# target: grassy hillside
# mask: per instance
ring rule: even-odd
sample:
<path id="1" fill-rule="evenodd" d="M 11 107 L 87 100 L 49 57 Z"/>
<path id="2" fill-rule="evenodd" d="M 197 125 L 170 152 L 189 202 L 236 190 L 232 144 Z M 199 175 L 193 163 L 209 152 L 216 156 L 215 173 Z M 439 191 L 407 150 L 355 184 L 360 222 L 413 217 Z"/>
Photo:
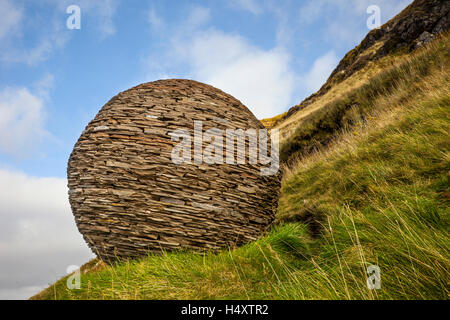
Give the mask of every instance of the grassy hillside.
<path id="1" fill-rule="evenodd" d="M 277 128 L 280 132 L 280 138 L 283 143 L 294 133 L 296 129 L 308 121 L 307 117 L 316 112 L 326 108 L 331 103 L 349 94 L 349 92 L 368 84 L 369 80 L 384 70 L 388 69 L 400 63 L 408 54 L 402 53 L 390 55 L 383 58 L 376 62 L 369 63 L 364 67 L 354 73 L 350 76 L 328 87 L 326 91 L 320 94 L 314 94 L 303 102 L 293 108 L 299 108 L 290 115 L 288 113 L 284 113 L 273 118 L 267 119 L 263 119 L 263 124 L 267 123 L 271 124 L 270 128 Z M 380 44 L 374 44 L 373 47 L 377 48 Z"/>
<path id="2" fill-rule="evenodd" d="M 323 109 L 328 109 L 328 105 L 338 99 L 348 97 L 349 93 L 367 84 L 370 79 L 390 66 L 403 62 L 414 50 L 431 41 L 441 34 L 447 32 L 450 28 L 450 21 L 447 17 L 450 9 L 450 2 L 441 0 L 415 0 L 400 13 L 379 28 L 371 30 L 361 42 L 360 44 L 346 54 L 321 88 L 299 104 L 290 108 L 286 113 L 274 119 L 272 126 L 280 130 L 280 135 L 283 142 L 293 134 L 297 128 L 304 126 L 311 114 Z M 272 122 L 272 119 L 265 119 L 266 122 Z"/>
<path id="3" fill-rule="evenodd" d="M 123 262 L 111 267 L 92 261 L 82 269 L 82 287 L 78 290 L 67 290 L 65 277 L 37 295 L 33 299 L 381 299 L 449 299 L 449 254 L 450 150 L 449 39 L 445 37 L 384 72 L 378 74 L 364 86 L 343 97 L 331 100 L 325 110 L 313 115 L 296 132 L 295 139 L 282 146 L 285 154 L 289 151 L 290 164 L 286 167 L 276 224 L 267 235 L 240 248 L 231 248 L 216 254 L 208 253 L 204 255 L 193 252 L 175 252 L 149 256 L 143 260 Z M 381 270 L 381 290 L 368 290 L 366 284 L 366 266 L 377 264 Z"/>
<path id="4" fill-rule="evenodd" d="M 287 161 L 296 156 L 309 153 L 314 150 L 327 145 L 331 141 L 343 130 L 347 130 L 363 122 L 373 113 L 386 108 L 385 104 L 376 101 L 394 95 L 397 100 L 391 99 L 387 103 L 394 104 L 402 103 L 402 99 L 409 98 L 413 95 L 421 94 L 415 87 L 434 72 L 436 68 L 446 68 L 449 52 L 449 35 L 434 42 L 431 46 L 410 55 L 399 57 L 387 57 L 373 68 L 381 70 L 361 85 L 355 84 L 354 88 L 347 91 L 331 100 L 324 96 L 308 107 L 298 112 L 291 119 L 296 125 L 296 129 L 284 133 L 289 136 L 282 141 L 281 152 L 282 160 Z M 387 61 L 393 63 L 391 67 L 386 66 Z"/>
<path id="5" fill-rule="evenodd" d="M 274 127 L 276 123 L 280 120 L 285 116 L 286 112 L 271 118 L 267 118 L 263 119 L 260 120 L 263 125 L 268 129 L 270 129 Z"/>

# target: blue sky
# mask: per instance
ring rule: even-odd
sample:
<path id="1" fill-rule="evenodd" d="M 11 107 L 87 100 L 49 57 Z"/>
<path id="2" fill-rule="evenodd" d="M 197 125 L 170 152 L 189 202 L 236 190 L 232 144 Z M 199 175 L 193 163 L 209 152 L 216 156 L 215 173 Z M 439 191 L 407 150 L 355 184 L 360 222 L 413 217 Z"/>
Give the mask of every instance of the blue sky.
<path id="1" fill-rule="evenodd" d="M 82 263 L 91 255 L 76 230 L 68 205 L 65 186 L 66 168 L 69 155 L 82 130 L 108 100 L 118 93 L 140 83 L 165 78 L 190 78 L 216 86 L 239 99 L 259 118 L 274 116 L 297 104 L 320 87 L 345 53 L 357 45 L 368 32 L 366 8 L 370 5 L 379 5 L 381 12 L 381 23 L 387 21 L 409 4 L 411 0 L 286 0 L 229 0 L 189 1 L 179 0 L 129 1 L 111 0 L 0 0 L 0 11 L 3 17 L 0 21 L 0 220 L 2 231 L 9 226 L 0 238 L 0 261 L 12 260 L 10 267 L 0 264 L 1 271 L 18 270 L 15 265 L 27 261 L 25 253 L 32 249 L 22 242 L 24 237 L 39 246 L 52 262 L 52 276 L 60 275 L 64 265 Z M 36 265 L 36 279 L 25 282 L 6 280 L 0 276 L 0 293 L 22 295 L 53 280 L 43 258 L 36 256 L 33 261 Z M 68 30 L 66 8 L 73 4 L 81 8 L 81 30 Z M 35 238 L 30 237 L 30 230 L 34 230 Z"/>

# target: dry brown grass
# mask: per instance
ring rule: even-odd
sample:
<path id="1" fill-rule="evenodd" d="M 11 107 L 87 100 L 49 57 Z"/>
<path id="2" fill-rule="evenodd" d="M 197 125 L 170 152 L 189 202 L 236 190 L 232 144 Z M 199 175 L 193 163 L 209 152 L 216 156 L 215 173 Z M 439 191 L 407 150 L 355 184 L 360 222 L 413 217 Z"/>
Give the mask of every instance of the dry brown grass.
<path id="1" fill-rule="evenodd" d="M 426 48 L 413 54 L 388 55 L 375 62 L 370 62 L 363 68 L 344 80 L 336 84 L 328 91 L 324 94 L 314 99 L 313 102 L 304 108 L 298 111 L 286 119 L 282 120 L 278 119 L 282 117 L 282 115 L 273 118 L 278 118 L 273 128 L 279 129 L 280 134 L 280 144 L 286 141 L 294 132 L 298 126 L 301 126 L 302 122 L 310 115 L 320 110 L 332 102 L 343 97 L 349 93 L 367 84 L 371 78 L 382 72 L 398 66 L 412 59 L 417 55 L 423 54 L 423 50 L 427 50 Z M 365 55 L 375 51 L 384 44 L 381 41 L 376 43 L 364 52 Z"/>

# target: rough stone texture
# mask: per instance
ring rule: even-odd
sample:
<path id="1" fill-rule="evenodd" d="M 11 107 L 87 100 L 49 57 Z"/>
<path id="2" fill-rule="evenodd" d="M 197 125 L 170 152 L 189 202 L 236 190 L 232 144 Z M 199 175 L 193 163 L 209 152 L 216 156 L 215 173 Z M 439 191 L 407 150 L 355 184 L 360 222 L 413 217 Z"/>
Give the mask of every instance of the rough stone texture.
<path id="1" fill-rule="evenodd" d="M 179 248 L 212 249 L 242 244 L 257 238 L 273 221 L 277 205 L 280 183 L 280 173 L 273 176 L 262 176 L 260 172 L 261 165 L 195 164 L 175 165 L 171 159 L 171 151 L 177 142 L 173 142 L 169 133 L 183 127 L 193 133 L 194 120 L 203 120 L 203 131 L 213 127 L 221 129 L 235 129 L 264 128 L 261 124 L 245 106 L 233 97 L 213 87 L 191 80 L 163 80 L 140 85 L 119 94 L 110 100 L 88 125 L 75 145 L 68 164 L 69 199 L 77 226 L 93 252 L 106 261 L 143 255 L 151 251 L 169 250 Z"/>

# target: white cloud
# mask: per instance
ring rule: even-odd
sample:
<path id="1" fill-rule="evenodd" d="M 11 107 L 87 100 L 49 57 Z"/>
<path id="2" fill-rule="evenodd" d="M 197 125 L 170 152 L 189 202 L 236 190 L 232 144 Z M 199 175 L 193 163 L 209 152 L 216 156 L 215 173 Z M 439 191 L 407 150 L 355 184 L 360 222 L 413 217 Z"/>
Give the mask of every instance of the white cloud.
<path id="1" fill-rule="evenodd" d="M 45 20 L 34 19 L 33 15 L 26 15 L 27 11 L 13 5 L 11 0 L 0 0 L 0 11 L 2 15 L 0 22 L 0 61 L 4 63 L 25 63 L 29 65 L 35 65 L 40 62 L 44 61 L 56 50 L 63 48 L 74 32 L 81 32 L 90 26 L 94 26 L 93 30 L 98 32 L 102 39 L 114 35 L 116 30 L 113 20 L 119 4 L 119 0 L 106 0 L 102 1 L 80 0 L 75 3 L 81 7 L 81 25 L 82 31 L 67 30 L 64 19 L 70 16 L 65 12 L 68 6 L 73 4 L 73 0 L 47 0 L 46 2 L 51 6 L 48 15 Z M 87 17 L 94 22 L 85 26 L 84 22 Z M 24 36 L 27 36 L 27 42 L 24 42 Z M 22 22 L 29 19 L 27 24 Z M 36 43 L 30 47 L 29 43 Z"/>
<path id="2" fill-rule="evenodd" d="M 90 4 L 93 4 L 92 8 L 99 19 L 99 28 L 104 38 L 115 34 L 116 30 L 115 26 L 113 22 L 113 18 L 117 9 L 118 5 L 118 1 L 114 0 L 105 0 L 100 3 L 99 2 L 89 1 Z"/>
<path id="3" fill-rule="evenodd" d="M 146 62 L 152 73 L 150 79 L 154 80 L 158 74 L 170 75 L 172 70 L 176 71 L 175 77 L 188 77 L 211 84 L 231 94 L 243 102 L 258 118 L 274 116 L 300 100 L 302 94 L 309 94 L 319 89 L 330 75 L 339 60 L 332 48 L 347 48 L 359 42 L 368 31 L 363 28 L 367 18 L 366 7 L 373 2 L 378 3 L 386 20 L 402 10 L 412 0 L 403 0 L 395 3 L 385 0 L 345 0 L 337 2 L 330 0 L 309 0 L 301 3 L 295 22 L 290 13 L 294 7 L 290 4 L 282 4 L 264 3 L 264 9 L 275 17 L 277 22 L 276 44 L 271 48 L 263 48 L 256 46 L 249 40 L 235 33 L 227 33 L 208 26 L 210 21 L 209 10 L 201 7 L 196 7 L 186 14 L 187 18 L 174 26 L 166 26 L 163 35 L 167 40 L 164 53 L 151 56 Z M 291 61 L 292 57 L 287 49 L 294 43 L 305 41 L 301 34 L 305 29 L 306 24 L 309 29 L 315 27 L 311 24 L 317 24 L 317 31 L 323 40 L 331 45 L 328 53 L 316 59 L 309 71 L 299 75 L 295 73 L 292 64 L 302 60 Z M 233 4 L 256 14 L 263 9 L 262 4 L 251 1 L 234 1 Z"/>
<path id="4" fill-rule="evenodd" d="M 271 50 L 264 50 L 252 45 L 245 39 L 236 35 L 232 35 L 211 29 L 197 34 L 186 43 L 179 44 L 176 48 L 178 58 L 189 64 L 194 78 L 212 85 L 232 95 L 243 102 L 258 118 L 268 117 L 277 114 L 279 110 L 289 104 L 293 86 L 293 76 L 289 67 L 289 55 L 280 48 L 275 48 Z"/>
<path id="5" fill-rule="evenodd" d="M 292 40 L 298 41 L 298 39 L 294 39 L 294 31 L 290 23 L 289 18 L 290 9 L 288 7 L 284 6 L 277 2 L 276 5 L 270 4 L 268 8 L 270 12 L 274 15 L 276 22 L 277 20 L 276 37 L 278 45 L 282 45 L 285 46 L 289 44 Z"/>
<path id="6" fill-rule="evenodd" d="M 309 91 L 314 92 L 318 90 L 325 82 L 331 73 L 338 64 L 339 60 L 334 51 L 331 51 L 326 54 L 316 59 L 308 73 L 302 77 L 303 82 L 306 87 Z"/>
<path id="7" fill-rule="evenodd" d="M 232 0 L 232 3 L 237 6 L 244 10 L 251 12 L 253 14 L 257 15 L 261 13 L 263 11 L 259 3 L 255 0 Z"/>
<path id="8" fill-rule="evenodd" d="M 62 25 L 60 19 L 51 18 L 45 20 L 45 24 L 36 21 L 24 22 L 27 19 L 33 19 L 26 16 L 24 10 L 16 8 L 12 9 L 10 8 L 7 20 L 16 21 L 13 27 L 10 27 L 8 32 L 3 35 L 3 39 L 0 43 L 0 61 L 4 63 L 25 63 L 29 65 L 34 65 L 42 61 L 46 60 L 55 49 L 59 49 L 63 47 L 69 38 Z M 25 36 L 34 40 L 26 40 L 32 43 L 37 43 L 30 46 L 24 42 Z M 17 18 L 17 12 L 20 12 L 20 19 Z M 4 5 L 0 2 L 0 11 Z"/>
<path id="9" fill-rule="evenodd" d="M 368 16 L 365 10 L 371 5 L 376 5 L 380 7 L 383 18 L 386 21 L 393 17 L 397 14 L 409 4 L 413 2 L 413 0 L 399 0 L 395 1 L 387 0 L 342 0 L 338 2 L 333 0 L 305 0 L 300 7 L 299 14 L 300 22 L 308 24 L 324 19 L 331 21 L 333 20 L 345 23 L 346 21 L 340 18 L 346 17 L 357 17 L 365 21 Z"/>
<path id="10" fill-rule="evenodd" d="M 22 12 L 21 8 L 19 8 L 13 5 L 12 1 L 8 0 L 0 0 L 0 10 L 1 14 L 0 25 L 0 40 L 6 35 L 15 29 L 17 29 L 22 18 Z"/>
<path id="11" fill-rule="evenodd" d="M 381 10 L 381 19 L 382 23 L 386 22 L 404 9 L 413 0 L 401 0 L 397 1 L 385 0 L 344 0 L 340 1 L 328 0 L 306 0 L 301 5 L 298 12 L 298 18 L 299 26 L 302 27 L 316 23 L 318 24 L 317 29 L 325 25 L 325 36 L 326 40 L 336 46 L 352 46 L 359 42 L 370 30 L 366 29 L 361 29 L 361 25 L 366 25 L 366 21 L 369 16 L 366 11 L 367 7 L 371 5 L 378 5 Z"/>
<path id="12" fill-rule="evenodd" d="M 179 66 L 186 71 L 182 75 L 178 73 L 175 77 L 186 77 L 210 84 L 232 95 L 243 102 L 258 118 L 274 116 L 290 105 L 294 84 L 294 75 L 290 66 L 290 55 L 281 47 L 275 47 L 271 49 L 262 49 L 252 44 L 246 39 L 236 34 L 230 34 L 211 28 L 205 25 L 209 20 L 209 10 L 201 8 L 194 8 L 187 16 L 186 20 L 172 29 L 168 36 L 169 40 L 164 54 L 151 57 L 146 61 L 153 75 L 170 74 L 169 70 L 175 66 Z"/>
<path id="13" fill-rule="evenodd" d="M 158 30 L 162 28 L 164 24 L 164 20 L 160 17 L 154 8 L 151 8 L 148 13 L 148 21 L 153 29 L 156 30 Z"/>
<path id="14" fill-rule="evenodd" d="M 101 1 L 83 0 L 79 0 L 74 2 L 73 0 L 47 0 L 56 5 L 60 12 L 68 17 L 65 10 L 70 5 L 75 4 L 79 6 L 81 10 L 81 30 L 87 28 L 83 22 L 86 16 L 90 16 L 95 23 L 94 24 L 100 32 L 101 37 L 104 38 L 115 34 L 116 30 L 114 22 L 114 17 L 120 2 L 120 0 L 105 0 Z"/>
<path id="15" fill-rule="evenodd" d="M 320 18 L 323 14 L 325 9 L 324 7 L 328 1 L 326 0 L 306 0 L 308 1 L 304 1 L 300 7 L 299 12 L 299 20 L 301 24 L 308 24 L 312 23 Z"/>
<path id="16" fill-rule="evenodd" d="M 43 178 L 31 177 L 23 173 L 0 169 L 0 243 L 0 297 L 5 299 L 20 298 L 24 299 L 35 293 L 41 288 L 53 282 L 65 274 L 68 265 L 81 265 L 93 257 L 77 230 L 68 202 L 66 180 L 59 178 Z"/>
<path id="17" fill-rule="evenodd" d="M 38 96 L 42 98 L 44 100 L 49 100 L 49 93 L 52 88 L 53 88 L 55 79 L 53 75 L 51 74 L 47 74 L 44 76 L 38 81 L 34 84 L 34 87 L 36 91 Z"/>
<path id="18" fill-rule="evenodd" d="M 37 44 L 33 46 L 27 46 L 22 43 L 22 30 L 8 34 L 7 39 L 0 43 L 0 61 L 4 63 L 24 63 L 31 66 L 43 61 L 47 60 L 53 51 L 63 48 L 69 39 L 69 34 L 65 31 L 61 25 L 54 21 L 49 21 L 47 25 L 43 28 L 43 32 L 38 33 L 39 35 L 36 41 Z"/>
<path id="19" fill-rule="evenodd" d="M 397 14 L 401 12 L 406 6 L 413 2 L 413 0 L 398 0 L 394 1 L 390 0 L 348 0 L 349 4 L 354 10 L 356 12 L 366 13 L 367 8 L 372 5 L 376 5 L 380 7 L 381 10 L 382 20 L 386 21 L 392 18 Z M 364 16 L 367 18 L 368 15 Z"/>
<path id="20" fill-rule="evenodd" d="M 10 88 L 8 87 L 0 91 L 0 151 L 18 156 L 21 156 L 28 152 L 34 145 L 42 140 L 47 133 L 44 128 L 44 108 L 43 99 L 33 94 L 26 88 Z"/>
<path id="21" fill-rule="evenodd" d="M 198 6 L 192 9 L 189 14 L 186 22 L 184 25 L 185 29 L 186 27 L 190 30 L 192 30 L 201 26 L 209 22 L 210 18 L 210 9 Z"/>
<path id="22" fill-rule="evenodd" d="M 47 74 L 31 86 L 32 90 L 25 87 L 6 87 L 0 90 L 0 154 L 5 153 L 17 157 L 21 157 L 30 155 L 44 138 L 55 138 L 50 133 L 45 130 L 45 120 L 46 118 L 45 105 L 50 99 L 50 91 L 53 87 L 55 77 L 51 74 Z"/>

